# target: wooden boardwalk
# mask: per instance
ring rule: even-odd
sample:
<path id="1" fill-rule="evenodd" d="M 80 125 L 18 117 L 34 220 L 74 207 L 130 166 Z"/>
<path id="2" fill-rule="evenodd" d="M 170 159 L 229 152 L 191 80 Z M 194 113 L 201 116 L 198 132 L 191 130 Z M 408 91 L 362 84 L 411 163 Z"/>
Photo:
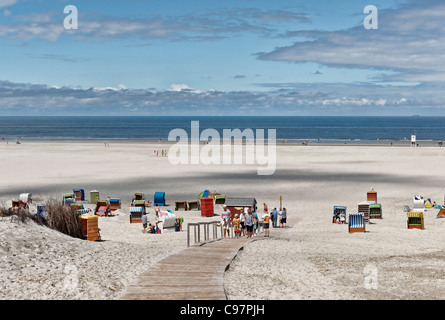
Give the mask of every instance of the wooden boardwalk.
<path id="1" fill-rule="evenodd" d="M 223 239 L 216 241 L 207 243 L 201 246 L 196 246 L 187 248 L 179 253 L 168 257 L 160 261 L 153 267 L 141 275 L 135 283 L 129 285 L 124 293 L 120 297 L 121 300 L 227 300 L 224 288 L 224 273 L 227 268 L 240 249 L 246 244 L 255 239 L 247 239 L 244 237 L 237 239 Z"/>

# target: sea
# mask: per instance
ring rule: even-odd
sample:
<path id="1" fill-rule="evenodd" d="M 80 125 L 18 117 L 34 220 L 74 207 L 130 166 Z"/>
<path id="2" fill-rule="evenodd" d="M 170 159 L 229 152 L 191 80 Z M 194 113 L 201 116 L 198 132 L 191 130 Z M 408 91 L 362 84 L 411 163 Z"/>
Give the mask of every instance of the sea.
<path id="1" fill-rule="evenodd" d="M 415 116 L 398 117 L 360 116 L 349 117 L 325 116 L 157 116 L 37 116 L 12 116 L 0 117 L 0 137 L 9 141 L 70 140 L 166 140 L 173 129 L 183 129 L 190 135 L 191 121 L 199 121 L 200 132 L 205 129 L 215 129 L 222 135 L 224 129 L 252 129 L 255 133 L 257 129 L 265 129 L 265 137 L 267 138 L 267 129 L 276 129 L 276 140 L 303 141 L 407 141 L 411 141 L 411 135 L 415 135 L 418 141 L 438 141 L 445 140 L 445 117 Z"/>

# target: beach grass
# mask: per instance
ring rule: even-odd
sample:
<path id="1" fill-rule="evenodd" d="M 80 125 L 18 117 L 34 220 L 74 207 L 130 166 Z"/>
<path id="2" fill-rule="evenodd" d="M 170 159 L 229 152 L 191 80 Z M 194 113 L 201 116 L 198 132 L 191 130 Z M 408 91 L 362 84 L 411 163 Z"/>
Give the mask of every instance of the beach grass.
<path id="1" fill-rule="evenodd" d="M 11 217 L 11 222 L 20 223 L 25 223 L 29 221 L 33 221 L 40 225 L 43 225 L 57 231 L 75 238 L 84 239 L 82 228 L 82 225 L 78 217 L 77 210 L 73 207 L 66 206 L 59 201 L 53 199 L 49 199 L 45 206 L 47 213 L 46 219 L 38 215 L 30 212 L 29 209 L 21 208 L 17 209 L 7 208 L 4 206 L 0 207 L 0 217 Z"/>

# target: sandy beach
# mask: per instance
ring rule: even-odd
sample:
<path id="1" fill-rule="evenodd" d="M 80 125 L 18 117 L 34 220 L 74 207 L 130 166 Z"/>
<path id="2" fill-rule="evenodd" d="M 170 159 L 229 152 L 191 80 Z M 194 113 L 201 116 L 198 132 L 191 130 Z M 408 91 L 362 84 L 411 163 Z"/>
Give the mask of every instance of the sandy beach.
<path id="1" fill-rule="evenodd" d="M 1 178 L 0 183 L 0 202 L 7 207 L 23 192 L 33 193 L 33 205 L 50 198 L 61 199 L 62 193 L 72 192 L 72 188 L 83 188 L 88 199 L 90 190 L 99 190 L 101 199 L 120 198 L 123 207 L 114 216 L 98 218 L 103 242 L 93 242 L 72 238 L 31 222 L 26 224 L 11 222 L 9 218 L 0 218 L 0 299 L 116 299 L 129 283 L 160 260 L 187 247 L 187 233 L 168 231 L 161 235 L 143 234 L 141 224 L 129 224 L 129 206 L 135 192 L 142 192 L 151 202 L 156 191 L 166 192 L 167 206 L 162 209 L 174 210 L 174 201 L 193 201 L 205 189 L 232 196 L 256 198 L 259 209 L 265 201 L 270 208 L 279 207 L 279 196 L 283 196 L 283 205 L 288 211 L 288 228 L 277 238 L 272 228 L 270 239 L 260 235 L 239 253 L 225 274 L 225 289 L 229 299 L 434 299 L 443 299 L 445 291 L 445 219 L 436 219 L 438 209 L 425 209 L 425 230 L 407 230 L 404 205 L 412 206 L 412 195 L 422 195 L 444 205 L 445 186 L 442 174 L 445 161 L 445 148 L 435 147 L 412 148 L 408 147 L 375 146 L 277 145 L 277 171 L 271 176 L 258 176 L 256 165 L 172 165 L 166 157 L 155 157 L 155 151 L 170 148 L 169 144 L 110 142 L 106 148 L 103 142 L 47 142 L 0 143 Z M 357 211 L 357 204 L 366 200 L 366 194 L 373 187 L 383 208 L 383 218 L 366 225 L 366 233 L 349 234 L 347 225 L 332 224 L 332 212 L 335 205 L 347 206 L 348 213 Z M 176 213 L 184 218 L 184 231 L 187 223 L 219 218 L 202 218 L 199 211 L 182 211 Z M 149 220 L 154 221 L 154 208 L 148 207 Z M 370 274 L 375 276 L 371 288 L 367 286 Z"/>

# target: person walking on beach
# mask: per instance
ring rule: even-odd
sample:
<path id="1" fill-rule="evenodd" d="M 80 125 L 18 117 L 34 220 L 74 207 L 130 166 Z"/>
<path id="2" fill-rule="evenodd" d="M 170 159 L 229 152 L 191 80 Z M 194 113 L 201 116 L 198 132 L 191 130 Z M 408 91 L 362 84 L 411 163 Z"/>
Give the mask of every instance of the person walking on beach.
<path id="1" fill-rule="evenodd" d="M 159 208 L 158 204 L 155 205 L 155 210 L 156 216 L 158 216 L 160 211 L 160 206 Z"/>
<path id="2" fill-rule="evenodd" d="M 234 231 L 236 240 L 239 236 L 241 232 L 240 229 L 240 219 L 238 214 L 235 214 L 233 221 Z"/>
<path id="3" fill-rule="evenodd" d="M 257 235 L 257 231 L 259 223 L 258 215 L 257 214 L 255 210 L 252 214 L 253 229 L 252 236 L 256 236 Z"/>
<path id="4" fill-rule="evenodd" d="M 280 225 L 281 228 L 284 228 L 286 225 L 287 216 L 287 212 L 286 208 L 283 208 L 281 216 Z"/>
<path id="5" fill-rule="evenodd" d="M 246 232 L 245 234 L 245 215 L 243 211 L 241 211 L 240 218 L 241 236 L 245 236 Z"/>
<path id="6" fill-rule="evenodd" d="M 221 225 L 223 226 L 224 238 L 226 238 L 226 233 L 229 238 L 230 236 L 230 210 L 228 210 L 226 205 L 223 206 L 223 211 L 221 214 Z"/>
<path id="7" fill-rule="evenodd" d="M 147 233 L 146 232 L 148 221 L 146 213 L 144 212 L 142 216 L 142 217 L 143 233 Z"/>
<path id="8" fill-rule="evenodd" d="M 265 237 L 270 237 L 270 227 L 269 229 L 270 223 L 270 214 L 265 210 L 263 215 L 262 217 L 263 221 L 263 225 Z"/>
<path id="9" fill-rule="evenodd" d="M 277 217 L 278 213 L 275 207 L 274 210 L 273 210 L 271 218 L 272 218 L 272 227 L 275 228 L 277 227 Z"/>
<path id="10" fill-rule="evenodd" d="M 253 225 L 253 219 L 251 209 L 249 209 L 246 216 L 245 217 L 245 221 L 247 236 L 247 238 L 251 238 L 252 237 Z"/>

